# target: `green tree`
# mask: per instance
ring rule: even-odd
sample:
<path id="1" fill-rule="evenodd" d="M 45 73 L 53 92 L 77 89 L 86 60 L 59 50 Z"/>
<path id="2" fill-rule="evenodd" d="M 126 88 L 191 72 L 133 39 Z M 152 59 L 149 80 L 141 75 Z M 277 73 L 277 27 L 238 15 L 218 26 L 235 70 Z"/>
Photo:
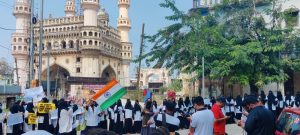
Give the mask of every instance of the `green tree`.
<path id="1" fill-rule="evenodd" d="M 5 58 L 1 58 L 0 61 L 0 77 L 3 76 L 11 76 L 13 73 L 13 69 L 8 63 Z"/>
<path id="2" fill-rule="evenodd" d="M 288 77 L 283 70 L 290 69 L 295 70 L 299 63 L 299 59 L 291 59 L 281 54 L 286 51 L 291 46 L 299 46 L 299 42 L 298 33 L 291 28 L 282 28 L 280 23 L 282 16 L 277 0 L 265 0 L 263 9 L 257 10 L 254 0 L 231 1 L 225 1 L 224 3 L 213 8 L 213 12 L 206 16 L 202 16 L 197 9 L 187 13 L 185 13 L 176 8 L 173 0 L 165 0 L 160 6 L 171 9 L 174 14 L 165 18 L 176 23 L 158 31 L 155 35 L 147 37 L 148 41 L 154 44 L 151 50 L 138 59 L 146 59 L 146 63 L 155 62 L 155 67 L 166 67 L 172 70 L 177 70 L 188 73 L 197 73 L 195 79 L 199 79 L 202 72 L 201 57 L 205 57 L 206 61 L 205 65 L 206 67 L 204 73 L 213 79 L 227 77 L 230 82 L 237 83 L 244 85 L 249 84 L 252 92 L 257 92 L 260 87 L 271 82 L 284 82 Z M 272 20 L 268 23 L 263 16 L 269 16 Z"/>

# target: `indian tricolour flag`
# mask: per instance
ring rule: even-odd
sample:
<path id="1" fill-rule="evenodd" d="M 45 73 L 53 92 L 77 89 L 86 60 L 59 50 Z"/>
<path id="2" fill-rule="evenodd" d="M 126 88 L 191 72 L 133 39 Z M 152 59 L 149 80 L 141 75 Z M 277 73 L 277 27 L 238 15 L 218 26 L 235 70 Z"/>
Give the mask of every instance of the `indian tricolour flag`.
<path id="1" fill-rule="evenodd" d="M 121 86 L 114 78 L 111 82 L 110 82 L 96 93 L 96 94 L 93 95 L 92 100 L 96 101 L 100 107 L 102 111 L 106 109 L 112 105 L 124 95 L 127 93 L 126 89 Z"/>

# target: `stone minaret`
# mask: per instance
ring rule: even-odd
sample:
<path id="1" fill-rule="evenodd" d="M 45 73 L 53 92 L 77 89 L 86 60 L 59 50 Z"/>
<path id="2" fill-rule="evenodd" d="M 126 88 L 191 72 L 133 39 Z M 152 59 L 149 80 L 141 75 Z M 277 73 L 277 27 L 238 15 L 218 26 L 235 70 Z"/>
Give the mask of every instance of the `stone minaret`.
<path id="1" fill-rule="evenodd" d="M 97 14 L 100 8 L 99 1 L 100 0 L 81 0 L 81 6 L 83 10 L 84 20 L 84 24 L 81 28 L 81 31 L 82 35 L 80 39 L 81 45 L 81 53 L 82 57 L 81 68 L 81 73 L 82 77 L 85 77 L 96 78 L 100 77 L 100 73 L 99 68 L 100 70 L 99 63 L 99 52 L 100 50 L 99 43 L 101 43 L 99 36 L 100 34 L 100 29 L 96 26 L 98 25 Z"/>
<path id="2" fill-rule="evenodd" d="M 100 7 L 99 4 L 99 0 L 81 0 L 81 5 L 83 9 L 84 19 L 84 26 L 95 26 L 96 28 L 97 24 L 97 14 Z"/>
<path id="3" fill-rule="evenodd" d="M 68 17 L 75 16 L 76 12 L 75 11 L 75 0 L 67 0 L 66 3 L 65 7 L 65 11 L 66 17 Z"/>
<path id="4" fill-rule="evenodd" d="M 16 85 L 18 80 L 17 78 L 18 76 L 20 85 L 22 89 L 26 87 L 27 78 L 29 69 L 29 43 L 30 31 L 29 29 L 30 23 L 31 7 L 30 0 L 16 0 L 14 8 L 13 13 L 16 19 L 16 30 L 12 35 L 12 39 L 11 43 L 12 47 L 12 54 L 15 59 L 16 59 L 17 63 L 17 73 L 15 69 L 14 74 L 14 82 Z M 18 71 L 18 75 L 17 74 Z"/>
<path id="5" fill-rule="evenodd" d="M 118 0 L 119 13 L 118 24 L 118 29 L 120 33 L 121 38 L 122 50 L 121 48 L 122 62 L 122 71 L 120 79 L 120 83 L 124 86 L 129 86 L 130 84 L 130 79 L 129 70 L 130 64 L 132 57 L 132 44 L 133 43 L 129 42 L 129 31 L 131 28 L 131 24 L 130 19 L 128 15 L 128 10 L 130 6 L 130 0 Z"/>

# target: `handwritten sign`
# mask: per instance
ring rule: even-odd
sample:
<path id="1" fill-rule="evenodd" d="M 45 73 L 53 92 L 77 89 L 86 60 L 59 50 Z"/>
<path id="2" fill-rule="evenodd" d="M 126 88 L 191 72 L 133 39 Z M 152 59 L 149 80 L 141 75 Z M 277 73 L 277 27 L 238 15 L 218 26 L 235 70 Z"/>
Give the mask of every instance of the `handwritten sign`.
<path id="1" fill-rule="evenodd" d="M 52 110 L 55 109 L 55 105 L 51 103 L 38 103 L 38 108 L 37 106 L 38 110 L 38 113 L 48 113 Z"/>
<path id="2" fill-rule="evenodd" d="M 9 114 L 7 120 L 7 126 L 10 126 L 18 124 L 23 123 L 23 118 L 22 113 L 16 113 L 14 114 Z"/>
<path id="3" fill-rule="evenodd" d="M 29 125 L 36 124 L 37 124 L 37 115 L 34 113 L 28 113 L 28 123 Z"/>

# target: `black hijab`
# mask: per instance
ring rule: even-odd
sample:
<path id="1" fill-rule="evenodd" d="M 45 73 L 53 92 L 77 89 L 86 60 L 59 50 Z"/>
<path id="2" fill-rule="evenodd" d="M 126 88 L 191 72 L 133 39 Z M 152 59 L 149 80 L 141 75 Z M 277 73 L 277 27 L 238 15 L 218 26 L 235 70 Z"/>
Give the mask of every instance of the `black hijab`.
<path id="1" fill-rule="evenodd" d="M 291 102 L 291 95 L 289 91 L 288 93 L 287 91 L 285 100 L 290 100 Z"/>
<path id="2" fill-rule="evenodd" d="M 154 100 L 152 103 L 155 108 L 157 108 L 157 102 Z"/>
<path id="3" fill-rule="evenodd" d="M 282 93 L 279 91 L 277 93 L 277 99 L 280 101 L 284 100 L 283 99 Z"/>
<path id="4" fill-rule="evenodd" d="M 134 106 L 134 113 L 137 111 L 141 111 L 141 105 L 140 107 L 139 102 L 140 101 L 136 100 Z"/>
<path id="5" fill-rule="evenodd" d="M 10 111 L 12 114 L 20 112 L 19 111 L 19 106 L 16 102 L 10 109 Z"/>
<path id="6" fill-rule="evenodd" d="M 275 98 L 276 98 L 271 90 L 270 92 L 269 90 L 268 99 L 268 103 L 272 103 L 275 102 Z"/>
<path id="7" fill-rule="evenodd" d="M 184 103 L 186 107 L 189 107 L 191 103 L 190 98 L 187 96 L 185 99 Z"/>
<path id="8" fill-rule="evenodd" d="M 266 96 L 264 91 L 261 91 L 260 97 L 264 100 L 266 99 Z"/>
<path id="9" fill-rule="evenodd" d="M 181 108 L 181 106 L 185 105 L 184 104 L 183 99 L 181 98 L 179 98 L 178 103 L 178 107 Z"/>
<path id="10" fill-rule="evenodd" d="M 28 103 L 26 109 L 29 113 L 34 113 L 34 109 L 33 111 L 34 106 L 33 103 Z"/>
<path id="11" fill-rule="evenodd" d="M 238 106 L 242 106 L 242 101 L 243 103 L 242 98 L 239 94 L 236 98 L 236 105 Z"/>
<path id="12" fill-rule="evenodd" d="M 133 107 L 131 103 L 130 99 L 127 99 L 126 106 L 125 104 L 125 109 L 133 110 Z"/>

